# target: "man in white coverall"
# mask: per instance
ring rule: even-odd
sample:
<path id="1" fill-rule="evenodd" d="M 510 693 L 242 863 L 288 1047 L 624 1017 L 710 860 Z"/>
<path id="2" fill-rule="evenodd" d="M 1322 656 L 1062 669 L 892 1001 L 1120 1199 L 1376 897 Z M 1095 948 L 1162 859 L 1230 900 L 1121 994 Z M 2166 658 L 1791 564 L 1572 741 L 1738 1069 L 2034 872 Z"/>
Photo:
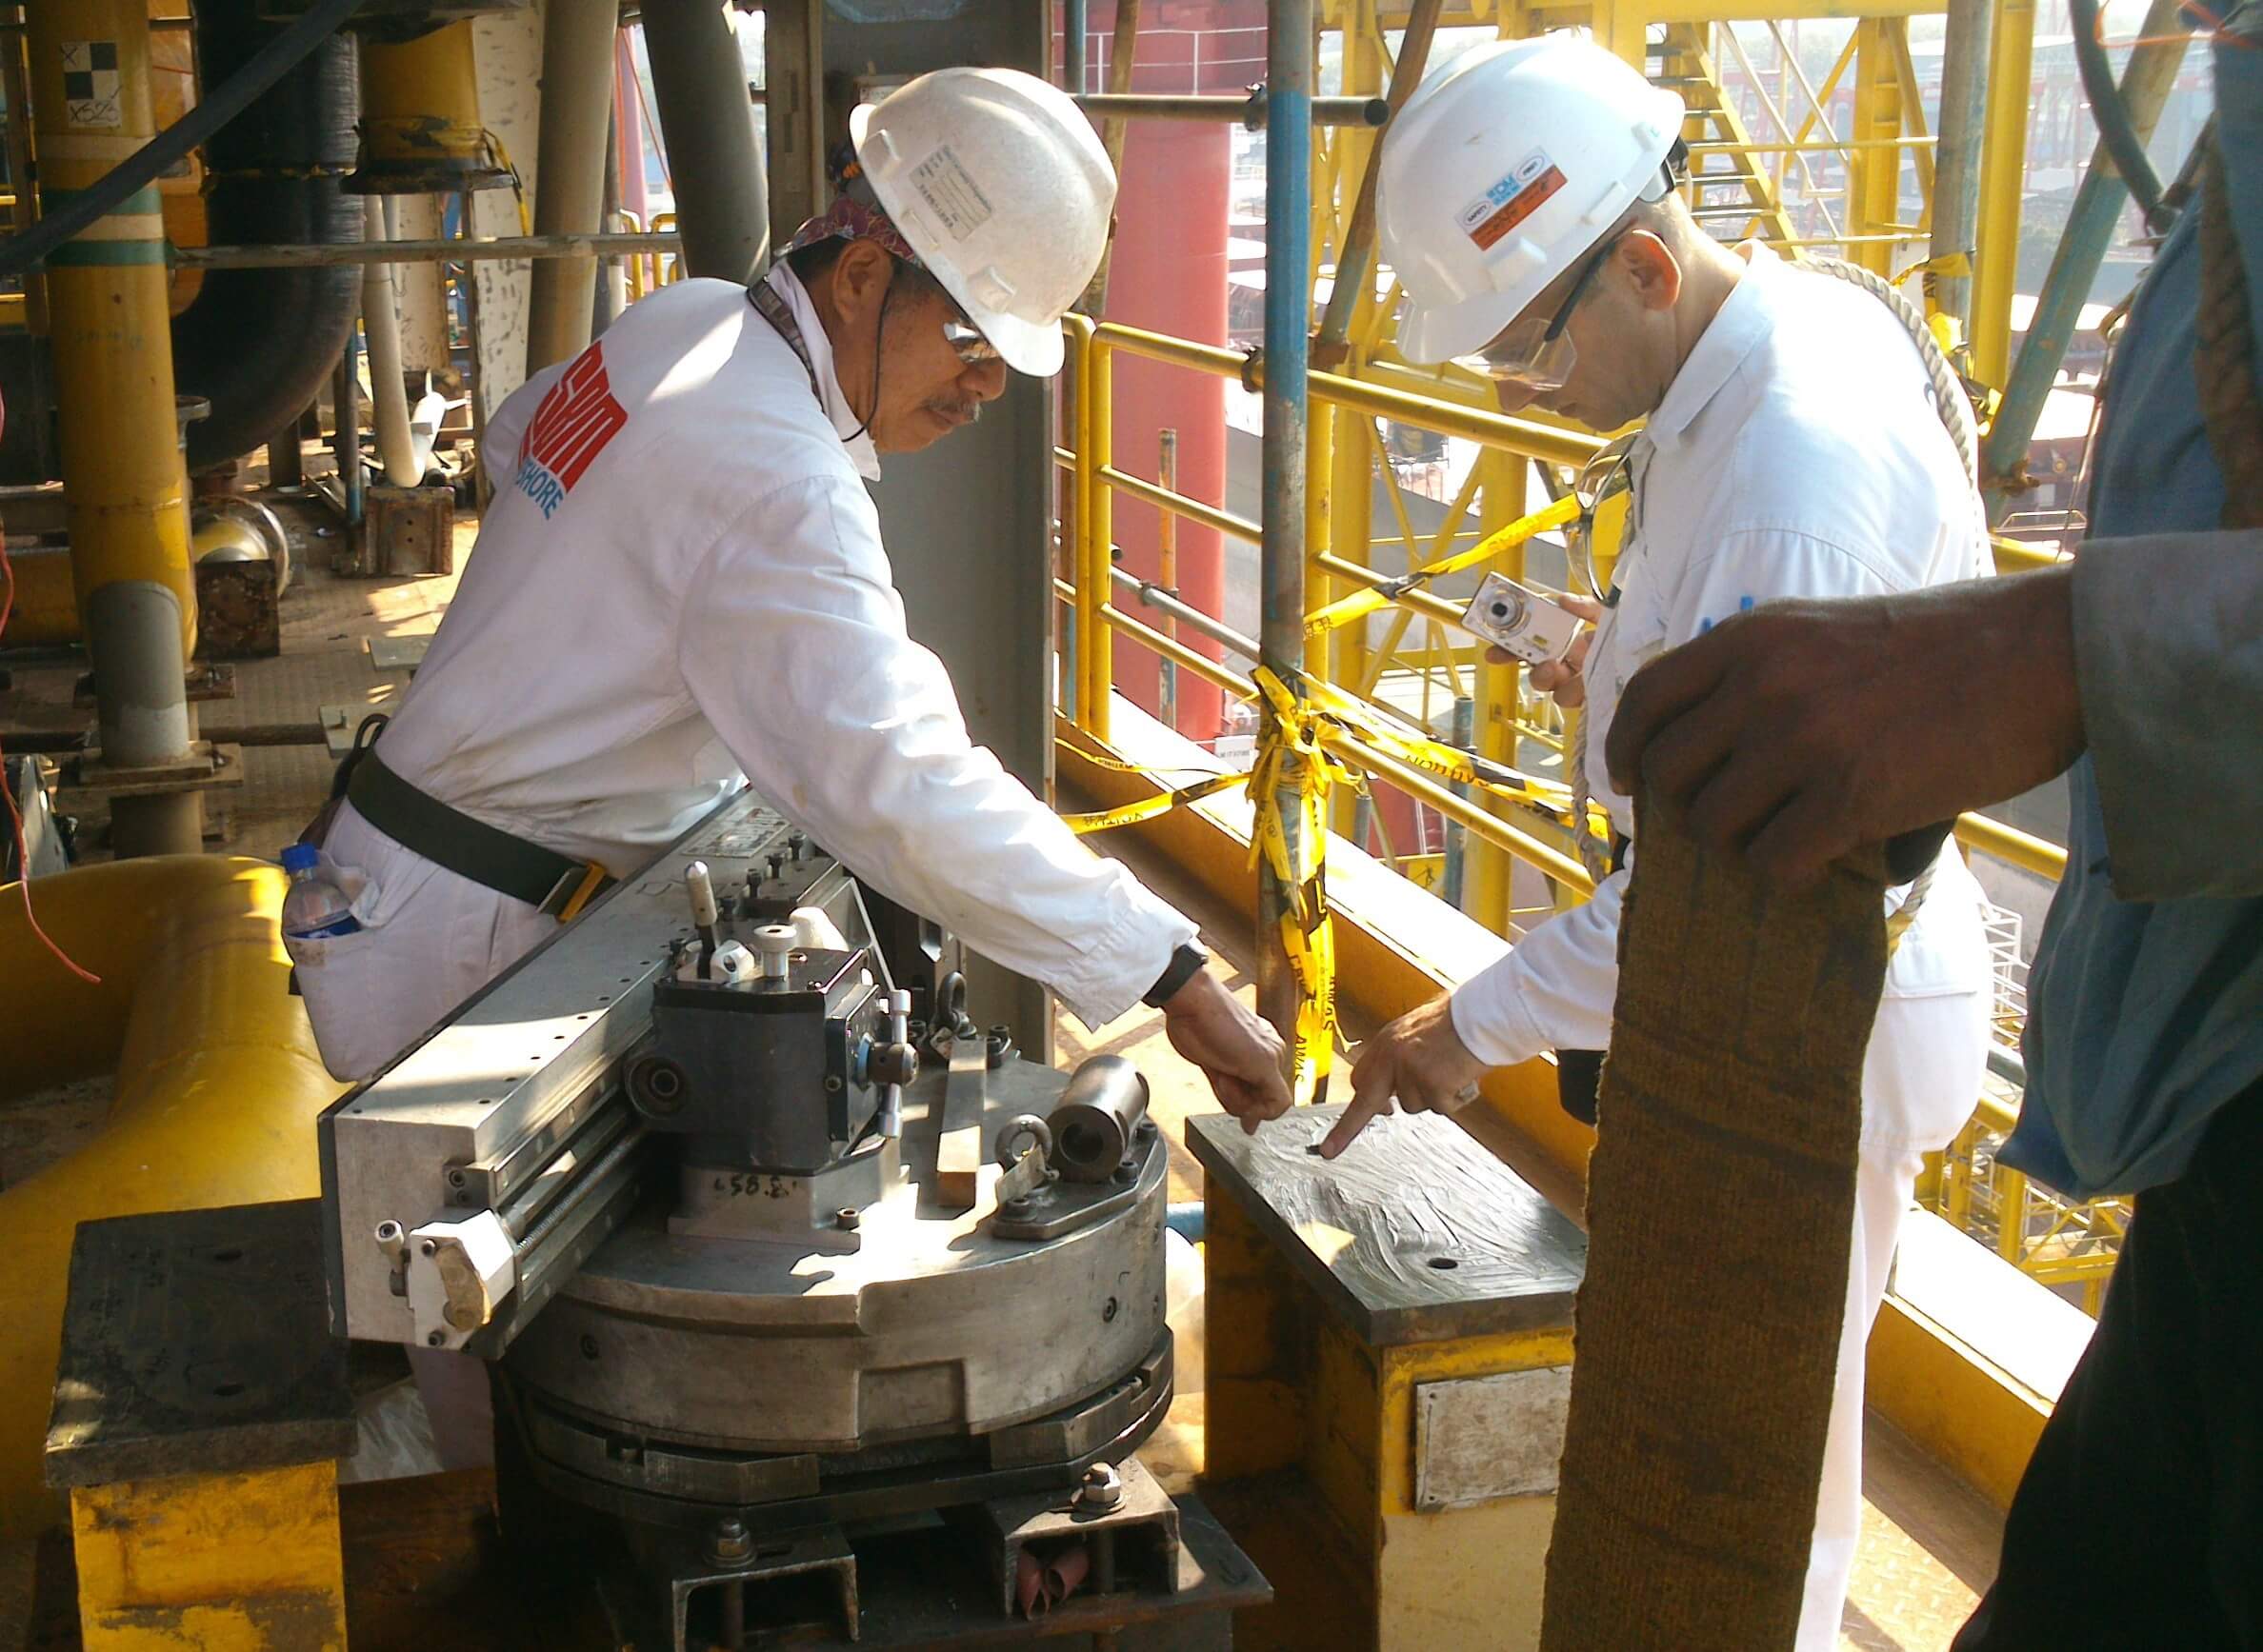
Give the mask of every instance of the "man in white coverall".
<path id="1" fill-rule="evenodd" d="M 969 734 L 941 662 L 911 641 L 865 479 L 879 474 L 878 453 L 918 450 L 978 416 L 1012 369 L 1050 376 L 1064 357 L 1058 321 L 1095 269 L 1109 233 L 1117 181 L 1095 133 L 1064 93 L 1017 71 L 955 68 L 922 76 L 851 118 L 859 175 L 755 288 L 688 279 L 638 302 L 574 361 L 539 372 L 500 408 L 484 440 L 495 493 L 457 594 L 400 709 L 354 769 L 323 847 L 362 927 L 290 947 L 325 1063 L 340 1079 L 364 1080 L 554 930 L 610 878 L 628 877 L 744 782 L 893 901 L 942 923 L 991 960 L 1045 982 L 1091 1025 L 1147 1001 L 1162 1008 L 1172 1042 L 1236 1108 L 1288 1103 L 1277 1036 L 1203 969 L 1194 925 L 1082 843 Z M 449 1428 L 448 1406 L 433 1406 L 445 1459 L 476 1460 L 485 1430 Z"/>
<path id="2" fill-rule="evenodd" d="M 1985 574 L 1983 524 L 1970 471 L 1945 421 L 1965 419 L 1961 406 L 1936 407 L 1936 381 L 1901 320 L 1878 296 L 1751 245 L 1730 249 L 1708 237 L 1674 189 L 1683 105 L 1602 49 L 1569 33 L 1471 50 L 1432 76 L 1390 129 L 1379 195 L 1382 248 L 1411 299 L 1398 342 L 1413 361 L 1463 360 L 1495 379 L 1505 410 L 1536 405 L 1603 431 L 1646 419 L 1629 457 L 1632 493 L 1625 546 L 1584 646 L 1565 667 L 1534 668 L 1534 684 L 1585 709 L 1573 789 L 1606 804 L 1619 835 L 1633 828 L 1632 802 L 1604 786 L 1603 746 L 1621 689 L 1640 665 L 1745 608 L 1777 598 L 1875 595 Z M 1888 892 L 1889 912 L 1922 902 L 1895 948 L 1867 1058 L 1852 1261 L 1799 1647 L 1834 1648 L 1859 1525 L 1864 1348 L 1923 1152 L 1942 1147 L 1972 1110 L 1983 1080 L 1991 974 L 1975 884 L 1951 843 L 1920 884 Z M 1322 1149 L 1339 1155 L 1376 1112 L 1456 1107 L 1487 1068 L 1608 1046 L 1617 979 L 1617 928 L 1628 872 L 1603 876 L 1591 902 L 1534 927 L 1494 966 L 1383 1029 L 1356 1062 L 1352 1106 Z"/>

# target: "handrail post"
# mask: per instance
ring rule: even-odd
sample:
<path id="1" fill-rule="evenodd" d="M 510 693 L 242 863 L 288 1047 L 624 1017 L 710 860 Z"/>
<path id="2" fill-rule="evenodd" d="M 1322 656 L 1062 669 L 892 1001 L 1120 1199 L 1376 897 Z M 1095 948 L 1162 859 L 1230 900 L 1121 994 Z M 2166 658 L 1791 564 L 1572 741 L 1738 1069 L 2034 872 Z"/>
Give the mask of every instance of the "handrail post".
<path id="1" fill-rule="evenodd" d="M 1091 483 L 1090 399 L 1092 324 L 1086 317 L 1072 312 L 1063 317 L 1071 388 L 1070 399 L 1062 413 L 1071 455 L 1066 491 L 1058 506 L 1059 546 L 1055 567 L 1076 592 L 1069 604 L 1068 624 L 1059 631 L 1059 709 L 1073 726 L 1084 727 L 1083 651 L 1088 640 L 1083 580 Z"/>
<path id="2" fill-rule="evenodd" d="M 1112 461 L 1112 348 L 1096 333 L 1089 345 L 1086 405 L 1086 432 L 1079 446 L 1086 508 L 1084 551 L 1077 574 L 1082 687 L 1080 694 L 1081 726 L 1099 741 L 1110 739 L 1112 683 L 1112 630 L 1102 610 L 1110 600 L 1111 587 L 1112 490 L 1100 474 Z"/>

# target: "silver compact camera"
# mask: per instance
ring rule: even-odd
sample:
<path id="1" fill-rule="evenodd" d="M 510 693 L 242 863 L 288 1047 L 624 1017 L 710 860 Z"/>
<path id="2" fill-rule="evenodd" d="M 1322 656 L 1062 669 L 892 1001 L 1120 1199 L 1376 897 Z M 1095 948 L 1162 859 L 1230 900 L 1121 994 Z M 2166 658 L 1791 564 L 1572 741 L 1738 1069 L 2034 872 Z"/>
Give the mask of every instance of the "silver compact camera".
<path id="1" fill-rule="evenodd" d="M 1544 596 L 1497 572 L 1485 577 L 1460 621 L 1466 629 L 1531 665 L 1562 660 L 1582 625 L 1579 617 Z"/>

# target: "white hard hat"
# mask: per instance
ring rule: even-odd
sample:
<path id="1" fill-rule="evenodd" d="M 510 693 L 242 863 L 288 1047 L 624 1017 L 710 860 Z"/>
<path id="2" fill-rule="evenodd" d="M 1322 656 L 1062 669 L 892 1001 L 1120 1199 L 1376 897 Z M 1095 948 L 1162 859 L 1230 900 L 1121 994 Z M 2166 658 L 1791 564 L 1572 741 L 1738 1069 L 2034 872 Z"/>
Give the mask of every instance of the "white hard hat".
<path id="1" fill-rule="evenodd" d="M 1598 241 L 1636 199 L 1660 199 L 1669 189 L 1663 168 L 1680 133 L 1685 107 L 1674 93 L 1651 86 L 1633 68 L 1580 34 L 1565 31 L 1472 49 L 1430 75 L 1392 123 L 1384 141 L 1378 205 L 1379 246 L 1408 297 L 1397 333 L 1400 351 L 1411 361 L 1432 362 L 1468 354 L 1495 337 L 1554 279 Z"/>
<path id="2" fill-rule="evenodd" d="M 1010 70 L 955 67 L 920 75 L 880 101 L 852 110 L 849 127 L 860 168 L 882 209 L 919 258 L 1011 368 L 1026 373 L 1047 376 L 1058 371 L 1065 354 L 1059 321 L 1089 284 L 1106 248 L 1118 184 L 1112 168 L 1090 122 L 1066 94 L 1032 75 Z"/>

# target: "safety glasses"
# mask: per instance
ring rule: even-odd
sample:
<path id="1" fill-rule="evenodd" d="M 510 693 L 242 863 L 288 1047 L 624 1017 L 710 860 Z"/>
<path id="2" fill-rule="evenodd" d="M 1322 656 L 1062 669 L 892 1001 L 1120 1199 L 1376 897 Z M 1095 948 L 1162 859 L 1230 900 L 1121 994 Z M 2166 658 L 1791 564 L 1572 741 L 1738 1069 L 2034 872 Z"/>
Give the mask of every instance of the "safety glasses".
<path id="1" fill-rule="evenodd" d="M 953 316 L 943 323 L 943 336 L 964 365 L 972 368 L 1002 360 L 1000 353 L 953 303 Z"/>
<path id="2" fill-rule="evenodd" d="M 916 263 L 898 259 L 897 273 L 932 291 L 941 301 L 947 312 L 941 328 L 945 340 L 965 367 L 972 368 L 1002 360 L 1000 354 L 969 317 L 958 302 L 931 271 Z"/>
<path id="3" fill-rule="evenodd" d="M 1523 389 L 1534 395 L 1562 388 L 1576 366 L 1576 346 L 1567 330 L 1570 319 L 1590 289 L 1596 275 L 1624 231 L 1607 237 L 1586 260 L 1568 293 L 1544 326 L 1521 317 L 1472 356 L 1461 358 L 1461 365 L 1504 386 Z"/>

